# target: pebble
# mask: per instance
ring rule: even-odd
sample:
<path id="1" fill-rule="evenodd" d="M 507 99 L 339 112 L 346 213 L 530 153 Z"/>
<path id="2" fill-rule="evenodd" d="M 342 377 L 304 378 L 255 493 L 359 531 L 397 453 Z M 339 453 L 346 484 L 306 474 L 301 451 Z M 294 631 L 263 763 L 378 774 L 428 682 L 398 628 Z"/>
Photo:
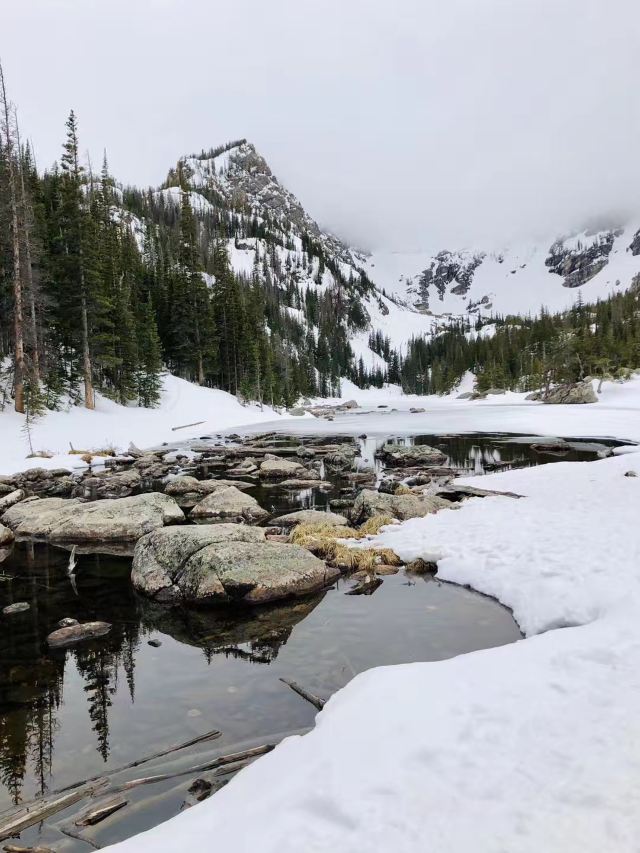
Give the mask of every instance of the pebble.
<path id="1" fill-rule="evenodd" d="M 18 602 L 4 607 L 2 611 L 3 615 L 11 615 L 29 610 L 31 606 L 26 602 Z"/>

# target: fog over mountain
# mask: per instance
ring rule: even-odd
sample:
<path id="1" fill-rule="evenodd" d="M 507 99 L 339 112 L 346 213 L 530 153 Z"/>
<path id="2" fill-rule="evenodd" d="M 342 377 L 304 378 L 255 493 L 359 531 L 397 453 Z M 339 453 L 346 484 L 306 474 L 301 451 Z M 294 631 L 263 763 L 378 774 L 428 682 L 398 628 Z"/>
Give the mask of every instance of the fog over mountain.
<path id="1" fill-rule="evenodd" d="M 640 207 L 640 107 L 636 84 L 640 76 L 640 7 L 635 0 L 435 0 L 340 0 L 211 3 L 206 0 L 112 0 L 107 4 L 91 0 L 6 0 L 0 50 L 13 99 L 19 104 L 22 127 L 35 142 L 40 166 L 58 158 L 70 107 L 78 113 L 82 140 L 98 165 L 106 143 L 112 172 L 123 182 L 158 185 L 177 156 L 241 136 L 250 139 L 317 220 L 360 246 L 402 249 L 500 243 L 523 236 L 548 235 L 582 225 L 593 216 L 606 220 L 623 219 Z"/>

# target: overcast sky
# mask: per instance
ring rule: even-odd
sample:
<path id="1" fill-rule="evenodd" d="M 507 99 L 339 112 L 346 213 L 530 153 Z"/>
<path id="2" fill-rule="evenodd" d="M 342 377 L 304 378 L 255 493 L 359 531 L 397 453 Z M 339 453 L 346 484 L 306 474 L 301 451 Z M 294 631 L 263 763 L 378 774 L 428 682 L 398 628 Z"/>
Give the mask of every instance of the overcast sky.
<path id="1" fill-rule="evenodd" d="M 640 208 L 640 0 L 257 0 L 1 0 L 0 49 L 11 97 L 18 104 L 23 134 L 33 138 L 41 167 L 58 158 L 69 108 L 78 114 L 82 143 L 98 166 L 106 146 L 113 174 L 125 183 L 158 184 L 178 157 L 243 135 L 255 143 L 279 177 L 321 223 L 363 246 L 407 249 L 504 242 L 523 234 L 565 230 L 593 215 L 625 215 Z"/>

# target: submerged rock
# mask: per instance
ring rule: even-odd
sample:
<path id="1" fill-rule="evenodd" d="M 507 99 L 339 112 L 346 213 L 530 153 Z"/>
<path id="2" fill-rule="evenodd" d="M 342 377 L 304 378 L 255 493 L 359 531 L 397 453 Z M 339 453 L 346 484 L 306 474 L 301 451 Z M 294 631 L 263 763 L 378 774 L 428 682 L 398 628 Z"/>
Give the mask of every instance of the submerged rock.
<path id="1" fill-rule="evenodd" d="M 169 528 L 152 533 L 139 541 L 134 552 L 132 582 L 136 590 L 158 601 L 202 606 L 238 602 L 256 604 L 309 593 L 319 590 L 339 575 L 339 570 L 331 568 L 299 546 L 265 541 L 263 529 L 242 525 L 221 524 L 208 527 Z"/>
<path id="2" fill-rule="evenodd" d="M 441 451 L 427 445 L 403 445 L 395 443 L 387 443 L 378 451 L 377 455 L 383 459 L 389 466 L 397 466 L 440 465 L 446 461 L 446 455 Z"/>
<path id="3" fill-rule="evenodd" d="M 333 526 L 344 526 L 348 525 L 348 520 L 342 515 L 336 513 L 310 509 L 296 511 L 283 515 L 274 519 L 272 523 L 282 527 L 292 527 L 302 523 L 307 524 L 323 524 Z"/>
<path id="4" fill-rule="evenodd" d="M 261 507 L 256 499 L 244 493 L 234 486 L 224 486 L 210 493 L 197 504 L 190 513 L 190 517 L 199 520 L 243 522 L 256 523 L 267 518 L 270 514 Z"/>
<path id="5" fill-rule="evenodd" d="M 67 627 L 59 628 L 48 635 L 47 642 L 50 648 L 65 648 L 74 645 L 79 642 L 104 636 L 109 633 L 112 627 L 110 623 L 99 621 L 92 621 L 94 622 L 81 623 Z"/>
<path id="6" fill-rule="evenodd" d="M 27 602 L 17 602 L 7 606 L 2 609 L 2 613 L 6 616 L 27 611 L 30 609 L 30 604 Z"/>
<path id="7" fill-rule="evenodd" d="M 542 401 L 547 404 L 585 404 L 598 402 L 598 398 L 593 389 L 591 382 L 579 382 L 562 384 L 550 389 L 548 393 L 542 397 Z"/>
<path id="8" fill-rule="evenodd" d="M 360 492 L 355 501 L 352 514 L 354 518 L 363 520 L 378 515 L 387 515 L 400 520 L 421 517 L 444 508 L 451 508 L 451 502 L 435 496 L 407 494 L 383 494 L 376 491 L 364 489 Z"/>
<path id="9" fill-rule="evenodd" d="M 5 513 L 2 520 L 20 538 L 32 537 L 60 544 L 77 544 L 98 552 L 105 546 L 115 543 L 133 543 L 146 534 L 165 525 L 184 522 L 184 515 L 173 499 L 163 494 L 151 493 L 124 498 L 84 503 L 76 499 L 49 498 L 29 500 L 16 505 Z"/>

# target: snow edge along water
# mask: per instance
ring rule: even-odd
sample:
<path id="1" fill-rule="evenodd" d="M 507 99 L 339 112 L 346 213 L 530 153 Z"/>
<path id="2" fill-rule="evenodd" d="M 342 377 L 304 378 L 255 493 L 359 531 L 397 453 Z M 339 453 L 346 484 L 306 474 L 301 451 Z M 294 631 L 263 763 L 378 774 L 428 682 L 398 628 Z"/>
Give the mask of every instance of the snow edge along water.
<path id="1" fill-rule="evenodd" d="M 526 495 L 522 500 L 499 497 L 467 500 L 460 508 L 389 527 L 373 542 L 394 548 L 405 558 L 437 556 L 440 578 L 470 585 L 510 606 L 528 638 L 515 644 L 469 654 L 436 663 L 419 663 L 368 670 L 331 698 L 308 735 L 288 738 L 273 752 L 239 774 L 210 800 L 150 831 L 110 848 L 118 853 L 173 853 L 206 836 L 226 851 L 359 851 L 522 853 L 589 851 L 636 852 L 640 829 L 640 627 L 640 526 L 637 522 L 640 493 L 640 475 L 640 454 L 636 451 L 589 463 L 563 463 L 488 475 L 482 484 Z M 554 423 L 566 420 L 570 433 L 575 422 L 568 410 L 581 408 L 585 422 L 603 424 L 608 414 L 619 413 L 608 433 L 622 430 L 625 438 L 640 439 L 640 382 L 613 389 L 612 401 L 597 418 L 586 414 L 597 407 L 555 407 Z M 540 408 L 525 406 L 528 415 Z"/>

